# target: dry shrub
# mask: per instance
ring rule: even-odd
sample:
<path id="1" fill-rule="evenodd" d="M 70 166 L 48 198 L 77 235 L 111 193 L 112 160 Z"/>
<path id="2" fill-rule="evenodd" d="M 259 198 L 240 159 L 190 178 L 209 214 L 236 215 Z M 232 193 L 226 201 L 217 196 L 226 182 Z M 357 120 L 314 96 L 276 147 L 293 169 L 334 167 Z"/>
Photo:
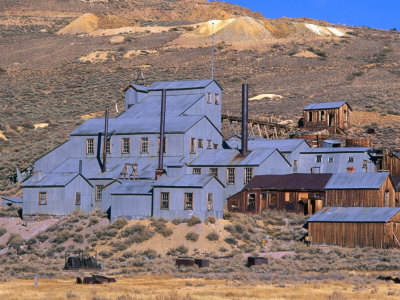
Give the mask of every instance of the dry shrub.
<path id="1" fill-rule="evenodd" d="M 149 239 L 154 236 L 155 233 L 147 227 L 143 225 L 139 224 L 135 224 L 133 225 L 128 227 L 123 230 L 120 235 L 122 237 L 127 237 L 127 238 L 126 242 L 131 244 L 134 243 L 141 243 Z"/>
<path id="2" fill-rule="evenodd" d="M 189 240 L 195 242 L 198 240 L 199 236 L 200 235 L 195 232 L 191 231 L 187 233 L 185 237 L 186 240 Z"/>
<path id="3" fill-rule="evenodd" d="M 114 223 L 112 225 L 113 228 L 120 230 L 125 227 L 128 223 L 127 219 L 124 217 L 125 218 L 120 218 L 116 219 Z"/>
<path id="4" fill-rule="evenodd" d="M 217 232 L 213 231 L 209 233 L 206 237 L 207 239 L 211 241 L 215 241 L 219 240 L 219 234 Z"/>
<path id="5" fill-rule="evenodd" d="M 161 218 L 157 219 L 152 219 L 151 226 L 153 226 L 155 228 L 155 232 L 160 234 L 164 236 L 165 237 L 171 236 L 173 234 L 173 230 L 168 227 L 168 220 Z"/>
<path id="6" fill-rule="evenodd" d="M 214 216 L 210 216 L 206 218 L 205 223 L 208 224 L 208 223 L 215 224 L 216 222 L 216 218 Z"/>
<path id="7" fill-rule="evenodd" d="M 0 237 L 6 233 L 7 231 L 8 230 L 4 227 L 0 227 Z"/>
<path id="8" fill-rule="evenodd" d="M 201 219 L 195 216 L 193 216 L 188 220 L 187 225 L 189 226 L 193 226 L 197 224 L 201 224 Z"/>

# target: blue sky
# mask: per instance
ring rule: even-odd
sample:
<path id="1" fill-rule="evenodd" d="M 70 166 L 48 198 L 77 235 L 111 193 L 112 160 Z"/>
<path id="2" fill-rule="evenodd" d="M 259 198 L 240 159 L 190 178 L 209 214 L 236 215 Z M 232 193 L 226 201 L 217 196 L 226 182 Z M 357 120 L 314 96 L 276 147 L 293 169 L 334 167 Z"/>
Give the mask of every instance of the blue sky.
<path id="1" fill-rule="evenodd" d="M 382 29 L 387 29 L 396 28 L 400 31 L 400 0 L 225 0 L 225 2 L 233 3 L 245 7 L 249 8 L 254 11 L 258 11 L 268 18 L 275 18 L 284 16 L 289 17 L 307 17 L 320 20 L 325 20 L 334 24 L 339 24 L 365 26 Z"/>

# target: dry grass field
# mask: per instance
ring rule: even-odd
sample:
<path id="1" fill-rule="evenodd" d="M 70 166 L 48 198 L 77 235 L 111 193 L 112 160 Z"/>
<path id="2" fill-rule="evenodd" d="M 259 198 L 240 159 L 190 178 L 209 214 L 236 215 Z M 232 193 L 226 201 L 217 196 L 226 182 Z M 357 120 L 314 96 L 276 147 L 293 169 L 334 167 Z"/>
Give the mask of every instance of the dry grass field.
<path id="1" fill-rule="evenodd" d="M 318 283 L 298 283 L 272 284 L 268 282 L 258 281 L 247 282 L 222 280 L 212 280 L 193 278 L 176 278 L 168 276 L 138 276 L 129 278 L 117 278 L 117 282 L 103 285 L 78 285 L 74 283 L 74 278 L 39 279 L 37 288 L 34 284 L 34 280 L 13 280 L 0 283 L 0 299 L 9 300 L 64 299 L 101 300 L 143 300 L 148 299 L 161 300 L 200 299 L 214 300 L 225 299 L 276 299 L 317 300 L 321 299 L 334 300 L 352 299 L 356 300 L 373 299 L 398 299 L 400 292 L 400 285 L 380 283 L 371 285 L 357 285 L 340 282 L 330 281 Z"/>

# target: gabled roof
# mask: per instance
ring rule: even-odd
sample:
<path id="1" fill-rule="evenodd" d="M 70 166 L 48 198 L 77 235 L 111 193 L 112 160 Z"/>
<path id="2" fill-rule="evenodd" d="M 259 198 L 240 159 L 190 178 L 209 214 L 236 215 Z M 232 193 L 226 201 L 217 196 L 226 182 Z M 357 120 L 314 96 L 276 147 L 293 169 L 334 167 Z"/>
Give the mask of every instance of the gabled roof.
<path id="1" fill-rule="evenodd" d="M 23 187 L 64 187 L 71 183 L 74 179 L 78 177 L 82 177 L 89 185 L 93 187 L 91 183 L 81 174 L 74 172 L 76 173 L 68 173 L 64 172 L 66 173 L 49 174 L 41 179 L 37 181 L 36 180 L 35 176 L 30 177 L 27 181 L 24 182 Z"/>
<path id="2" fill-rule="evenodd" d="M 301 154 L 320 154 L 339 153 L 361 153 L 366 152 L 373 149 L 370 147 L 340 147 L 334 148 L 322 147 L 320 148 L 311 148 L 305 151 L 302 151 Z"/>
<path id="3" fill-rule="evenodd" d="M 342 107 L 345 104 L 347 104 L 351 110 L 352 110 L 350 106 L 346 101 L 340 101 L 338 102 L 332 102 L 316 103 L 312 103 L 308 105 L 303 109 L 306 110 L 311 110 L 328 109 L 334 109 Z"/>
<path id="4" fill-rule="evenodd" d="M 258 166 L 263 163 L 266 159 L 276 151 L 280 154 L 276 149 L 259 149 L 251 151 L 247 156 L 241 156 L 239 150 L 223 149 L 211 149 L 209 150 L 205 150 L 196 158 L 188 165 L 193 166 Z M 275 162 L 271 162 L 272 165 Z M 284 159 L 284 157 L 281 158 Z"/>
<path id="5" fill-rule="evenodd" d="M 151 195 L 152 193 L 152 189 L 154 182 L 155 181 L 149 180 L 131 180 L 127 181 L 123 181 L 123 183 L 113 191 L 110 193 L 113 195 Z"/>
<path id="6" fill-rule="evenodd" d="M 387 222 L 400 211 L 400 208 L 384 207 L 327 207 L 329 208 L 324 208 L 320 211 L 312 216 L 307 222 L 341 222 L 358 223 L 362 222 L 375 223 L 385 223 Z"/>
<path id="7" fill-rule="evenodd" d="M 142 92 L 148 93 L 146 92 L 148 92 L 148 88 L 144 86 L 139 85 L 131 83 L 130 85 L 126 87 L 123 91 L 125 92 L 131 87 L 137 91 Z"/>
<path id="8" fill-rule="evenodd" d="M 400 191 L 400 176 L 395 176 L 397 177 L 392 177 L 392 179 L 394 186 L 396 190 L 396 191 Z"/>
<path id="9" fill-rule="evenodd" d="M 201 188 L 208 184 L 212 180 L 214 179 L 220 183 L 224 188 L 224 186 L 216 177 L 209 175 L 197 175 L 187 174 L 179 177 L 162 176 L 156 181 L 154 183 L 153 187 L 162 187 L 185 188 L 189 187 L 194 188 Z"/>
<path id="10" fill-rule="evenodd" d="M 380 172 L 378 173 L 339 173 L 333 174 L 331 178 L 325 187 L 325 189 L 379 189 L 383 184 L 386 179 L 389 175 L 389 172 Z"/>
<path id="11" fill-rule="evenodd" d="M 249 137 L 248 142 L 248 149 L 253 150 L 251 149 L 269 148 L 273 149 L 277 149 L 281 152 L 292 152 L 303 142 L 307 144 L 304 139 L 284 139 L 268 140 L 264 138 L 254 137 Z M 232 149 L 241 149 L 241 135 L 235 135 L 226 141 L 226 144 Z"/>
<path id="12" fill-rule="evenodd" d="M 244 188 L 245 190 L 256 189 L 286 190 L 297 191 L 306 190 L 315 191 L 324 190 L 325 186 L 333 174 L 312 174 L 294 173 L 296 174 L 276 175 L 262 175 L 254 176 L 250 181 Z"/>
<path id="13" fill-rule="evenodd" d="M 176 90 L 195 89 L 204 88 L 211 84 L 213 82 L 214 82 L 222 89 L 218 83 L 218 82 L 212 79 L 204 79 L 202 80 L 192 80 L 170 81 L 163 81 L 155 82 L 148 87 L 149 92 L 150 91 L 155 91 L 164 89 L 169 90 Z"/>

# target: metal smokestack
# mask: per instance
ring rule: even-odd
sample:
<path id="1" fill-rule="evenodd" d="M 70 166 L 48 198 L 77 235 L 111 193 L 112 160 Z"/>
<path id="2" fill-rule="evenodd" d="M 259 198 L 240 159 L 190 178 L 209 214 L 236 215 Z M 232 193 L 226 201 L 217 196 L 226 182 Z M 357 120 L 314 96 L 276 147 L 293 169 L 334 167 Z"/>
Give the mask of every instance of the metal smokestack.
<path id="1" fill-rule="evenodd" d="M 248 153 L 248 84 L 242 84 L 242 130 L 241 151 L 241 155 L 245 157 Z"/>
<path id="2" fill-rule="evenodd" d="M 103 173 L 106 172 L 106 159 L 107 149 L 108 131 L 108 109 L 106 109 L 105 114 L 105 120 L 104 135 L 103 150 L 103 154 L 102 171 Z"/>
<path id="3" fill-rule="evenodd" d="M 161 106 L 160 127 L 160 140 L 159 155 L 158 168 L 156 171 L 156 179 L 160 177 L 165 171 L 163 168 L 163 159 L 164 149 L 165 129 L 165 124 L 166 104 L 166 90 L 164 89 L 162 90 L 161 101 Z"/>

